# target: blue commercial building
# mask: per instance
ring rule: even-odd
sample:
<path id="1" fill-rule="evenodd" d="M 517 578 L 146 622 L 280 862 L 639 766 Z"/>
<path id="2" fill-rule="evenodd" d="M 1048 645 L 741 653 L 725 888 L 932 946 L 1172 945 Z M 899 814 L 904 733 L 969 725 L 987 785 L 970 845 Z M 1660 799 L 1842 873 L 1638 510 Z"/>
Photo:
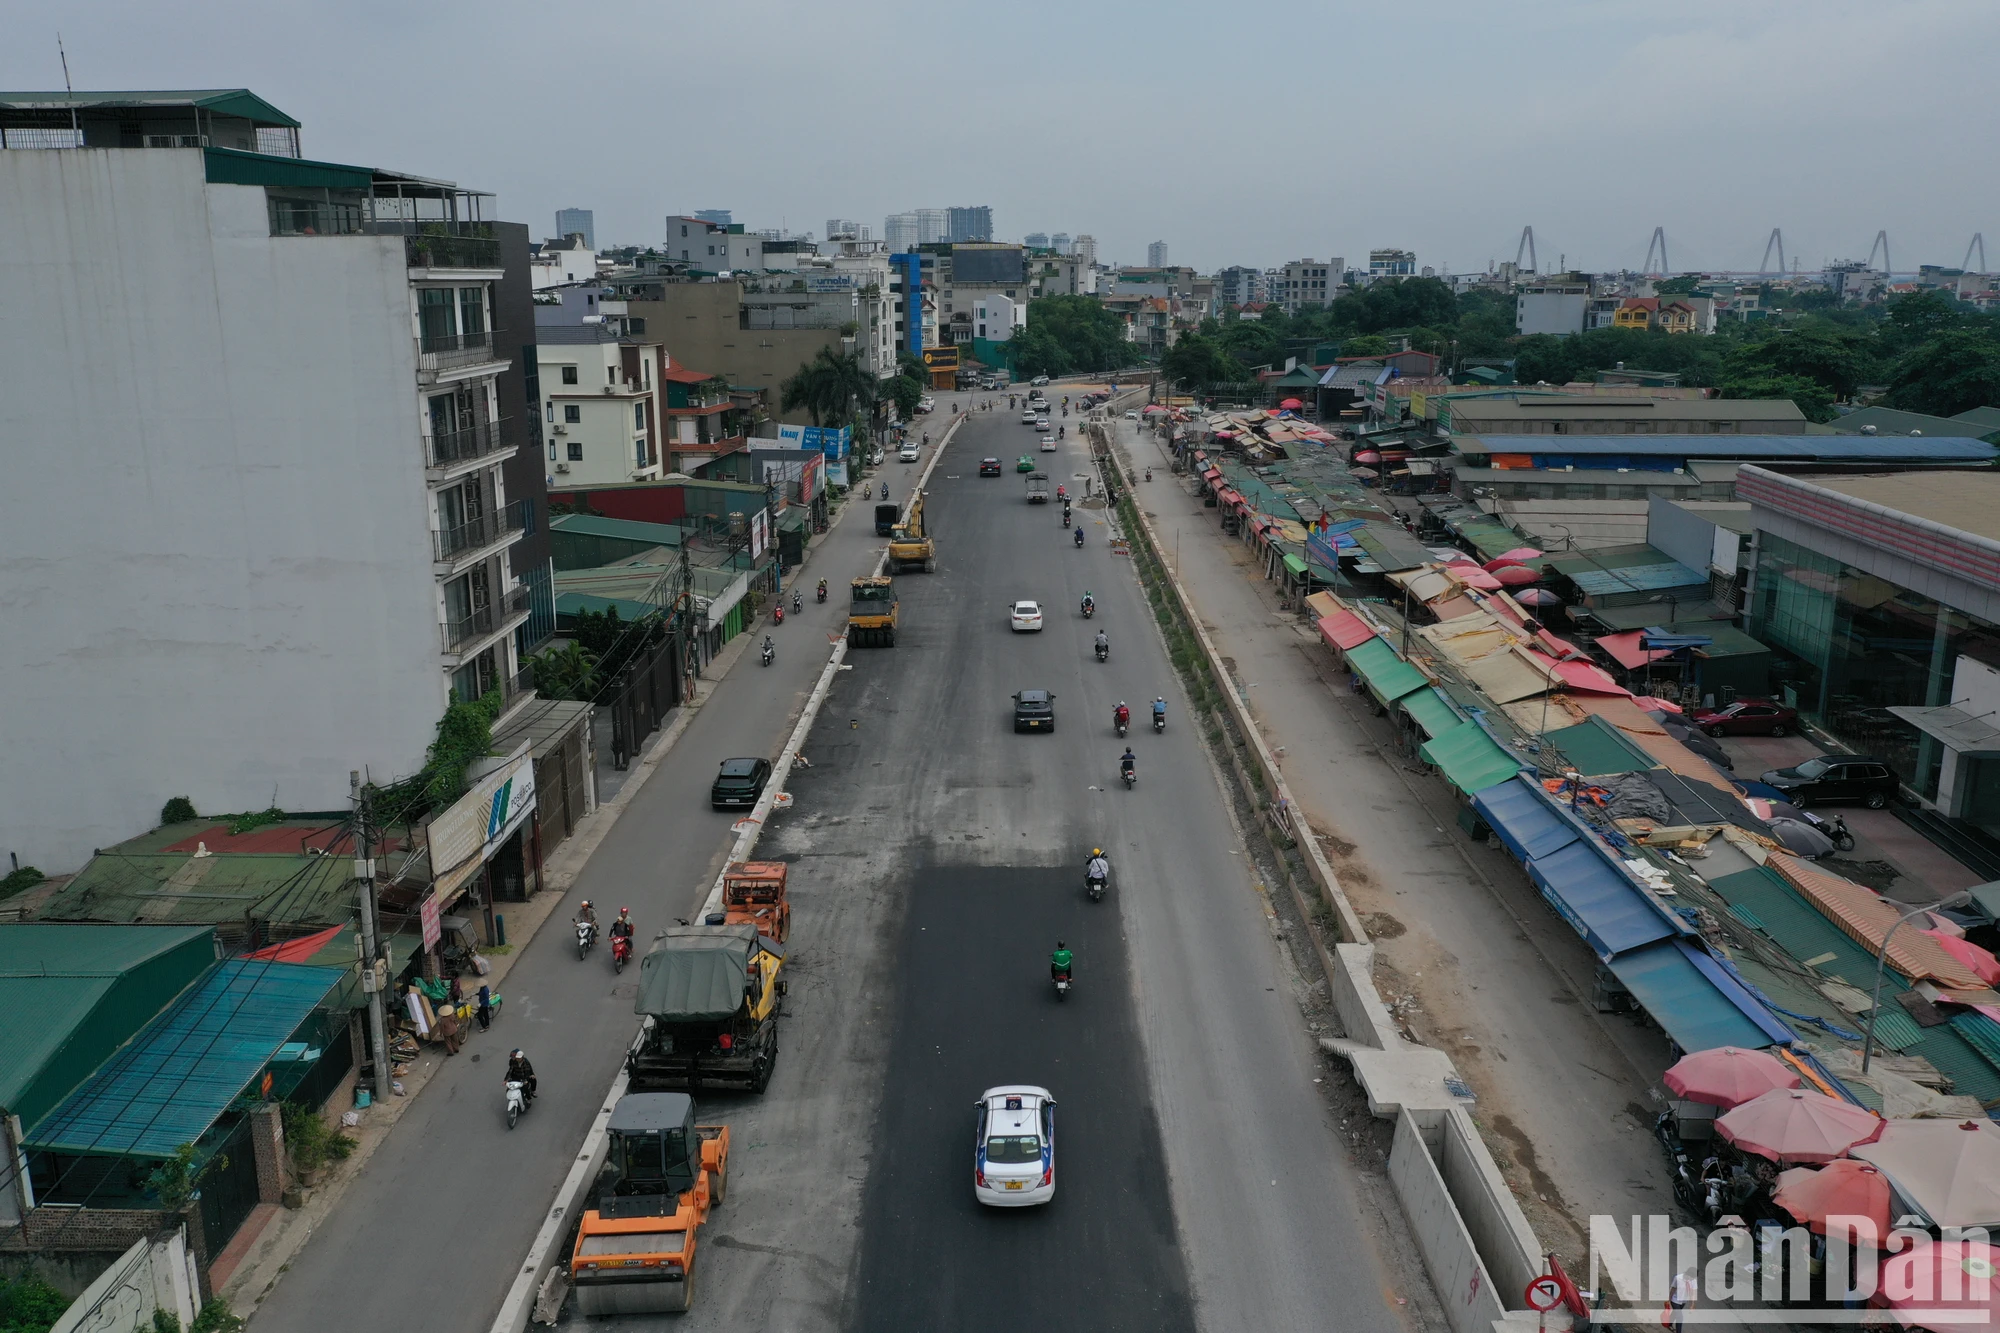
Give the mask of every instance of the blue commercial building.
<path id="1" fill-rule="evenodd" d="M 922 255 L 913 251 L 890 255 L 895 276 L 892 281 L 892 292 L 901 294 L 899 305 L 899 345 L 913 355 L 921 355 L 923 347 L 922 310 Z"/>
<path id="2" fill-rule="evenodd" d="M 594 215 L 592 209 L 568 208 L 557 211 L 556 217 L 556 237 L 562 238 L 572 234 L 582 234 L 585 248 L 595 252 L 596 248 L 594 233 Z"/>

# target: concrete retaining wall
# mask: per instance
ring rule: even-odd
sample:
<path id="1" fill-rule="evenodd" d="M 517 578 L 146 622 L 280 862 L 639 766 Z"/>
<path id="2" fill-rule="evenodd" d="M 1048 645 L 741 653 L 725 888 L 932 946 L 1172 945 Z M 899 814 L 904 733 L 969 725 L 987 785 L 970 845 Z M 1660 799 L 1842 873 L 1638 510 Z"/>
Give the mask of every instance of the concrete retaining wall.
<path id="1" fill-rule="evenodd" d="M 1467 1111 L 1456 1107 L 1443 1116 L 1434 1161 L 1470 1237 L 1498 1288 L 1498 1297 L 1513 1307 L 1523 1303 L 1528 1283 L 1544 1271 L 1539 1243 Z"/>
<path id="2" fill-rule="evenodd" d="M 1398 1118 L 1389 1164 L 1390 1179 L 1418 1245 L 1423 1260 L 1453 1333 L 1486 1333 L 1507 1313 L 1504 1303 L 1420 1131 L 1416 1114 L 1406 1112 Z"/>
<path id="3" fill-rule="evenodd" d="M 183 1229 L 135 1243 L 78 1297 L 51 1328 L 51 1333 L 151 1333 L 155 1309 L 176 1315 L 182 1328 L 190 1327 L 199 1307 L 198 1278 Z"/>

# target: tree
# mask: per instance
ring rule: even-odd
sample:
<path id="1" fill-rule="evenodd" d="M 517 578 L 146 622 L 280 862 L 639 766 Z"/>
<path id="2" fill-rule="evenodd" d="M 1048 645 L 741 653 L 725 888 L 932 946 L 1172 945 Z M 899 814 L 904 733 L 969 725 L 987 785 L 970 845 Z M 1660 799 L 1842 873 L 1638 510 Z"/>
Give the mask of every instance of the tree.
<path id="1" fill-rule="evenodd" d="M 878 393 L 878 381 L 866 368 L 857 354 L 836 352 L 830 347 L 822 347 L 812 359 L 781 384 L 781 411 L 806 411 L 815 426 L 846 426 L 873 405 Z"/>
<path id="2" fill-rule="evenodd" d="M 1967 326 L 1978 318 L 1951 295 L 1939 290 L 1926 290 L 1902 296 L 1889 303 L 1879 335 L 1887 350 L 1892 354 L 1904 352 L 1949 331 Z"/>
<path id="3" fill-rule="evenodd" d="M 828 398 L 829 388 L 824 367 L 815 359 L 804 364 L 781 384 L 781 410 L 787 412 L 804 411 L 809 414 L 812 424 L 816 427 L 822 425 L 822 410 Z"/>
<path id="4" fill-rule="evenodd" d="M 1390 351 L 1391 345 L 1388 339 L 1377 335 L 1361 335 L 1346 339 L 1341 345 L 1341 356 L 1346 357 L 1373 356 L 1386 354 Z"/>
<path id="5" fill-rule="evenodd" d="M 1985 327 L 1952 329 L 1921 344 L 1897 359 L 1892 370 L 1887 402 L 1891 407 L 1949 417 L 1979 406 L 2000 403 L 2000 339 Z"/>
<path id="6" fill-rule="evenodd" d="M 1027 326 L 1015 332 L 1009 344 L 1014 374 L 1032 377 L 1040 375 L 1058 376 L 1068 373 L 1074 367 L 1069 353 L 1046 324 L 1038 323 L 1031 319 Z"/>
<path id="7" fill-rule="evenodd" d="M 1178 340 L 1161 358 L 1161 371 L 1174 383 L 1189 387 L 1214 382 L 1238 382 L 1246 377 L 1242 366 L 1214 340 L 1190 334 Z"/>
<path id="8" fill-rule="evenodd" d="M 1119 368 L 1134 359 L 1134 350 L 1125 337 L 1124 319 L 1108 310 L 1093 297 L 1067 294 L 1034 299 L 1030 304 L 1026 329 L 1015 334 L 1015 369 L 1025 372 L 1024 355 L 1041 359 L 1034 373 L 1060 374 L 1075 371 L 1101 371 Z M 1048 361 L 1058 359 L 1041 340 L 1046 334 L 1060 351 L 1061 370 L 1050 370 Z M 1021 343 L 1024 334 L 1030 341 Z"/>
<path id="9" fill-rule="evenodd" d="M 907 421 L 913 418 L 918 404 L 925 392 L 925 387 L 921 380 L 911 378 L 906 374 L 899 374 L 886 382 L 885 387 L 900 419 Z"/>
<path id="10" fill-rule="evenodd" d="M 1781 376 L 1801 377 L 1813 381 L 1840 398 L 1851 397 L 1859 385 L 1866 348 L 1864 340 L 1830 326 L 1825 328 L 1783 329 L 1774 336 L 1736 346 L 1724 356 L 1719 383 L 1725 397 L 1749 396 L 1731 391 L 1732 383 Z"/>
<path id="11" fill-rule="evenodd" d="M 563 648 L 547 650 L 530 658 L 536 692 L 547 697 L 589 702 L 594 701 L 600 684 L 600 679 L 596 670 L 598 659 L 580 643 L 573 641 Z"/>
<path id="12" fill-rule="evenodd" d="M 1791 399 L 1811 422 L 1822 423 L 1832 421 L 1836 416 L 1833 393 L 1822 383 L 1802 375 L 1771 375 L 1759 378 L 1726 380 L 1720 388 L 1723 397 L 1746 399 Z"/>
<path id="13" fill-rule="evenodd" d="M 1284 359 L 1284 321 L 1238 321 L 1224 326 L 1217 339 L 1218 345 L 1245 367 L 1278 367 Z"/>

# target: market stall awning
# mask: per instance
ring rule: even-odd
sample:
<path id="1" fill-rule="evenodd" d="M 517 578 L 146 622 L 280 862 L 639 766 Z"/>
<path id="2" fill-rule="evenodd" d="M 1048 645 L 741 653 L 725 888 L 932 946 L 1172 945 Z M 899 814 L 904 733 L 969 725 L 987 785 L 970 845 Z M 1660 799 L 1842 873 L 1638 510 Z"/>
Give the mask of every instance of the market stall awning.
<path id="1" fill-rule="evenodd" d="M 1942 742 L 1949 748 L 1959 752 L 1976 751 L 2000 751 L 2000 727 L 1988 716 L 1973 716 L 1955 707 L 1889 706 L 1886 711 Z"/>
<path id="2" fill-rule="evenodd" d="M 1317 623 L 1322 637 L 1330 644 L 1344 651 L 1365 643 L 1376 635 L 1374 629 L 1352 612 L 1344 609 L 1332 615 L 1323 616 Z"/>
<path id="3" fill-rule="evenodd" d="M 1672 657 L 1672 650 L 1646 650 L 1639 647 L 1644 631 L 1630 631 L 1598 637 L 1594 642 L 1617 662 L 1628 669 L 1639 669 L 1650 662 Z"/>
<path id="4" fill-rule="evenodd" d="M 1306 564 L 1296 556 L 1288 553 L 1282 556 L 1284 566 L 1293 576 L 1303 578 L 1308 574 Z"/>
<path id="5" fill-rule="evenodd" d="M 1899 909 L 1867 887 L 1818 869 L 1795 857 L 1772 853 L 1765 864 L 1798 890 L 1824 917 L 1871 952 L 1880 951 L 1899 918 Z M 1929 979 L 1941 986 L 1961 990 L 1982 990 L 1986 985 L 1973 969 L 1944 951 L 1934 939 L 1916 930 L 1896 931 L 1885 953 L 1886 964 L 1910 979 Z"/>
<path id="6" fill-rule="evenodd" d="M 180 1145 L 198 1141 L 245 1091 L 314 1010 L 347 975 L 343 969 L 240 959 L 220 962 L 31 1130 L 27 1146 L 41 1151 L 158 1159 L 172 1156 Z"/>
<path id="7" fill-rule="evenodd" d="M 1460 725 L 1463 721 L 1437 689 L 1434 687 L 1414 692 L 1402 699 L 1400 704 L 1429 737 L 1435 737 Z"/>
<path id="8" fill-rule="evenodd" d="M 1430 681 L 1422 672 L 1399 657 L 1387 642 L 1378 637 L 1347 652 L 1346 657 L 1350 668 L 1358 672 L 1368 684 L 1372 692 L 1386 705 L 1416 690 L 1429 686 Z"/>
<path id="9" fill-rule="evenodd" d="M 1434 737 L 1421 748 L 1420 754 L 1428 762 L 1437 766 L 1449 782 L 1463 792 L 1470 794 L 1508 779 L 1521 768 L 1520 761 L 1497 745 L 1475 721 L 1467 721 Z"/>
<path id="10" fill-rule="evenodd" d="M 1686 940 L 1661 940 L 1610 958 L 1607 966 L 1646 1011 L 1684 1051 L 1693 1052 L 1727 1046 L 1754 1049 L 1792 1040 L 1794 1035 L 1706 952 Z"/>
<path id="11" fill-rule="evenodd" d="M 1525 862 L 1550 854 L 1578 840 L 1580 831 L 1561 816 L 1529 776 L 1518 774 L 1511 779 L 1473 793 L 1473 805 L 1515 858 Z"/>

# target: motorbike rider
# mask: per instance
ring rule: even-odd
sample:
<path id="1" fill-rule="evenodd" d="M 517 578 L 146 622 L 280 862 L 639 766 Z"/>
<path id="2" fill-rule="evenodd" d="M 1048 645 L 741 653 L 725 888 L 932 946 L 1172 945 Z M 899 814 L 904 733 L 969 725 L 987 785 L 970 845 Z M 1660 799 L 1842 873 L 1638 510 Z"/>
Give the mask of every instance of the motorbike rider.
<path id="1" fill-rule="evenodd" d="M 825 601 L 828 590 L 828 584 L 827 579 L 823 578 L 819 580 L 817 587 L 817 598 L 821 601 Z"/>
<path id="2" fill-rule="evenodd" d="M 624 937 L 629 941 L 634 936 L 635 928 L 629 914 L 629 907 L 621 907 L 618 918 L 609 926 L 609 934 L 614 938 Z"/>
<path id="3" fill-rule="evenodd" d="M 775 657 L 775 646 L 771 636 L 767 633 L 761 646 L 763 658 L 768 661 Z"/>
<path id="4" fill-rule="evenodd" d="M 1101 630 L 1096 633 L 1094 646 L 1096 651 L 1101 655 L 1108 655 L 1108 638 L 1105 631 Z"/>
<path id="5" fill-rule="evenodd" d="M 1156 721 L 1164 720 L 1166 712 L 1166 705 L 1163 697 L 1156 697 L 1152 707 L 1152 712 Z"/>
<path id="6" fill-rule="evenodd" d="M 1121 756 L 1120 765 L 1121 777 L 1133 774 L 1135 767 L 1135 756 L 1129 745 Z"/>
<path id="7" fill-rule="evenodd" d="M 1086 589 L 1082 596 L 1080 605 L 1081 609 L 1087 612 L 1094 610 L 1094 597 L 1090 591 Z"/>
<path id="8" fill-rule="evenodd" d="M 515 1048 L 510 1052 L 503 1082 L 519 1082 L 523 1084 L 524 1101 L 530 1101 L 535 1097 L 537 1090 L 537 1079 L 532 1065 L 525 1056 L 521 1049 Z"/>
<path id="9" fill-rule="evenodd" d="M 886 501 L 889 497 L 889 489 L 885 480 L 881 485 L 880 498 Z"/>
<path id="10" fill-rule="evenodd" d="M 598 924 L 598 915 L 592 902 L 586 899 L 581 902 L 577 916 L 578 920 L 587 921 L 595 928 Z"/>
<path id="11" fill-rule="evenodd" d="M 1074 542 L 1077 547 L 1081 548 L 1084 543 L 1084 530 L 1080 522 L 1074 527 Z"/>
<path id="12" fill-rule="evenodd" d="M 802 608 L 802 603 L 801 594 L 795 590 L 792 596 L 792 610 L 795 615 L 801 612 Z"/>
<path id="13" fill-rule="evenodd" d="M 1109 863 L 1101 848 L 1094 847 L 1086 867 L 1086 881 L 1108 883 Z"/>
<path id="14" fill-rule="evenodd" d="M 1073 955 L 1064 941 L 1059 940 L 1051 956 L 1050 965 L 1052 980 L 1066 980 L 1071 977 L 1073 968 Z"/>
<path id="15" fill-rule="evenodd" d="M 1129 726 L 1130 717 L 1128 705 L 1122 699 L 1116 706 L 1114 713 L 1115 726 L 1123 727 Z"/>

